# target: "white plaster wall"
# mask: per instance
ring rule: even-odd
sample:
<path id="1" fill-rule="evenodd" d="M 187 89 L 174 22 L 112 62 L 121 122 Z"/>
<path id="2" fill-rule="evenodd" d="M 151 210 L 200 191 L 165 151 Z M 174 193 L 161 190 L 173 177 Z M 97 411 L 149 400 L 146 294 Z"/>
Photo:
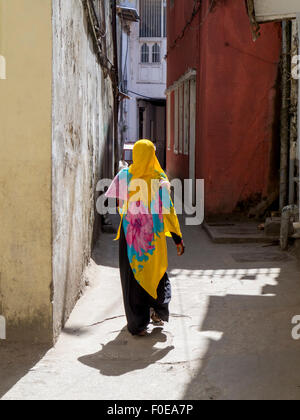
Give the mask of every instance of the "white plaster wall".
<path id="1" fill-rule="evenodd" d="M 129 95 L 132 99 L 126 103 L 127 109 L 128 109 L 126 127 L 127 125 L 126 138 L 129 142 L 138 140 L 138 119 L 137 100 L 143 98 L 131 92 L 135 92 L 141 95 L 156 99 L 165 99 L 166 81 L 166 74 L 167 64 L 164 58 L 167 51 L 167 39 L 163 38 L 158 40 L 162 47 L 161 52 L 162 61 L 160 65 L 154 64 L 149 64 L 145 65 L 140 63 L 140 53 L 141 45 L 146 41 L 139 38 L 139 23 L 131 23 L 130 26 L 131 31 L 130 36 L 128 66 L 128 90 L 130 90 Z M 139 11 L 139 1 L 135 0 L 128 0 L 120 2 L 123 4 L 130 7 L 135 7 Z"/>
<path id="2" fill-rule="evenodd" d="M 52 148 L 53 172 L 52 176 L 53 246 L 53 293 L 54 337 L 58 335 L 62 326 L 68 318 L 83 288 L 83 272 L 90 259 L 94 219 L 95 187 L 101 175 L 110 175 L 103 173 L 108 164 L 112 141 L 111 137 L 113 96 L 110 78 L 104 80 L 103 73 L 95 55 L 92 41 L 88 34 L 86 18 L 82 0 L 53 0 L 53 131 Z M 109 2 L 105 2 L 107 26 L 107 51 L 112 55 L 111 20 Z"/>

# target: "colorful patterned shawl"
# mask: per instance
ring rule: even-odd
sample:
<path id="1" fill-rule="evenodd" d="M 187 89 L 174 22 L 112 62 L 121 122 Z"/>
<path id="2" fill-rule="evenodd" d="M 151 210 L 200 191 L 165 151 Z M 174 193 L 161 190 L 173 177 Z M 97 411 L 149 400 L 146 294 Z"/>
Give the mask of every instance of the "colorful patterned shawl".
<path id="1" fill-rule="evenodd" d="M 136 280 L 153 298 L 157 299 L 157 288 L 168 267 L 167 246 L 166 237 L 174 233 L 182 237 L 179 223 L 173 203 L 170 196 L 170 184 L 156 157 L 154 144 L 147 140 L 141 140 L 135 144 L 133 151 L 133 165 L 121 171 L 114 180 L 106 194 L 107 198 L 116 198 L 120 199 L 119 208 L 121 223 L 116 241 L 120 238 L 120 231 L 123 226 L 127 244 L 128 258 Z"/>

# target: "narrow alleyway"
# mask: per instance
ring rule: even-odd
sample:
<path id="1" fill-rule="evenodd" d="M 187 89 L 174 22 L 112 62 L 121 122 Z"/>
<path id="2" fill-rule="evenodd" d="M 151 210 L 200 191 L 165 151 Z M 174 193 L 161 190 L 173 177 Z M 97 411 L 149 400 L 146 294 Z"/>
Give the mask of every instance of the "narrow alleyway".
<path id="1" fill-rule="evenodd" d="M 295 259 L 288 254 L 282 253 L 275 247 L 254 244 L 246 245 L 216 245 L 212 243 L 202 228 L 184 228 L 187 253 L 183 259 L 177 258 L 174 246 L 170 241 L 170 272 L 173 286 L 172 319 L 164 330 L 156 327 L 149 338 L 133 338 L 126 332 L 118 270 L 118 246 L 111 235 L 102 235 L 94 254 L 94 262 L 89 271 L 90 285 L 75 309 L 68 324 L 55 348 L 51 350 L 38 362 L 32 351 L 20 357 L 15 364 L 9 363 L 9 351 L 2 358 L 4 377 L 0 384 L 0 395 L 6 400 L 23 399 L 251 399 L 300 399 L 300 343 L 291 339 L 291 318 L 300 312 L 300 272 Z M 25 356 L 31 360 L 22 368 L 20 362 Z"/>

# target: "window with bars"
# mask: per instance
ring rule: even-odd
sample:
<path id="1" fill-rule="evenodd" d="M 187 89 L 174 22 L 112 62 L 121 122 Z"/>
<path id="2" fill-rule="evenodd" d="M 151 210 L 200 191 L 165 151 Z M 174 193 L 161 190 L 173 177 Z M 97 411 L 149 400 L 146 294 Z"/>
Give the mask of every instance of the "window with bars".
<path id="1" fill-rule="evenodd" d="M 148 45 L 147 44 L 143 44 L 141 48 L 141 63 L 149 63 L 150 57 L 150 49 Z"/>
<path id="2" fill-rule="evenodd" d="M 140 0 L 140 38 L 159 38 L 166 37 L 167 28 L 166 21 L 167 0 Z"/>
<path id="3" fill-rule="evenodd" d="M 173 92 L 168 92 L 167 99 L 167 116 L 168 138 L 168 149 L 171 150 L 171 130 L 172 120 L 174 123 L 174 127 L 173 132 L 174 136 L 174 154 L 183 154 L 188 156 L 195 147 L 196 129 L 196 105 L 197 101 L 196 92 L 196 78 L 193 77 L 177 85 Z"/>
<path id="4" fill-rule="evenodd" d="M 152 50 L 152 62 L 155 63 L 160 63 L 161 61 L 161 50 L 160 45 L 158 45 L 157 43 L 153 45 Z"/>

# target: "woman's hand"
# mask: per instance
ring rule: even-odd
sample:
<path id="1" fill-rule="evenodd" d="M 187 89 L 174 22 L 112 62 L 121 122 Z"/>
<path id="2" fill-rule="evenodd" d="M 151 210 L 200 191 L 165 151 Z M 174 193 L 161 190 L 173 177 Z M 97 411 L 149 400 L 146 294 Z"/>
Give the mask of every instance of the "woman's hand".
<path id="1" fill-rule="evenodd" d="M 177 253 L 179 257 L 183 255 L 184 255 L 185 251 L 185 247 L 183 242 L 182 240 L 181 244 L 177 245 Z"/>

